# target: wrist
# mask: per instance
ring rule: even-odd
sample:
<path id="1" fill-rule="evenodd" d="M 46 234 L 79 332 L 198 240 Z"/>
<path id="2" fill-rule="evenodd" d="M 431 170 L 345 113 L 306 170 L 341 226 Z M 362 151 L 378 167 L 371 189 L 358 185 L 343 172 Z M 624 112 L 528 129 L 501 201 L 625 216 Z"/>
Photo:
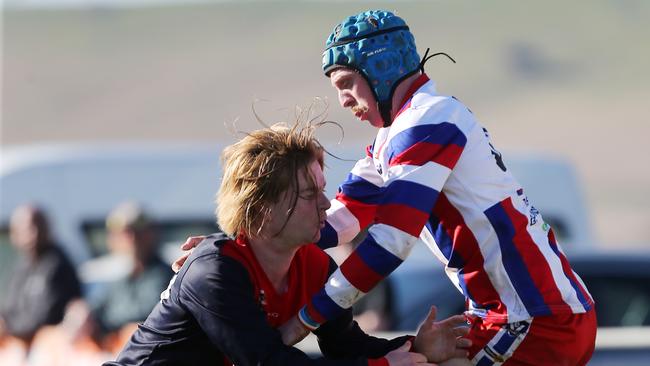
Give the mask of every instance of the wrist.
<path id="1" fill-rule="evenodd" d="M 303 326 L 304 327 L 309 330 L 312 331 L 316 329 L 321 325 L 310 316 L 307 310 L 307 306 L 305 306 L 299 311 L 298 316 L 298 318 L 300 322 Z"/>

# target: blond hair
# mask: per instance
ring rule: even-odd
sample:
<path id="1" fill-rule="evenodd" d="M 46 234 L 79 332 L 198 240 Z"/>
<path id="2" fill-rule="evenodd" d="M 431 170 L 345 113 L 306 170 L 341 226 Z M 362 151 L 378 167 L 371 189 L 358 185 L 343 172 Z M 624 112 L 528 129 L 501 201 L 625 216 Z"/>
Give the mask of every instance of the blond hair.
<path id="1" fill-rule="evenodd" d="M 307 171 L 309 164 L 316 160 L 323 168 L 323 148 L 314 136 L 314 125 L 297 123 L 292 127 L 279 123 L 267 128 L 253 131 L 236 143 L 225 148 L 222 155 L 223 177 L 219 191 L 216 198 L 217 206 L 216 214 L 220 228 L 229 235 L 258 235 L 270 213 L 271 205 L 280 201 L 286 191 L 292 193 L 292 208 L 297 201 L 298 175 L 301 170 Z"/>

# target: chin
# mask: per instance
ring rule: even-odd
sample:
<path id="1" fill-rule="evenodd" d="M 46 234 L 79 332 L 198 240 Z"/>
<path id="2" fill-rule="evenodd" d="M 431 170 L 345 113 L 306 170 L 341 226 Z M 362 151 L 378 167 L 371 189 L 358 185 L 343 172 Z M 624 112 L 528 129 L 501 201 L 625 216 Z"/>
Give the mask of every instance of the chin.
<path id="1" fill-rule="evenodd" d="M 374 127 L 380 128 L 384 127 L 384 122 L 382 118 L 378 116 L 368 116 L 366 119 L 367 122 Z"/>

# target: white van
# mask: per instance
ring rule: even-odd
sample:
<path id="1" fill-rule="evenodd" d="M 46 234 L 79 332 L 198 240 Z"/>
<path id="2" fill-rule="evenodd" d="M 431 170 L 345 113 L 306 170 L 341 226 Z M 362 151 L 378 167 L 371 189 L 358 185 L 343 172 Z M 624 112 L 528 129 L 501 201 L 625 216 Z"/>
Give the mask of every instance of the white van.
<path id="1" fill-rule="evenodd" d="M 208 233 L 216 230 L 213 198 L 219 186 L 221 143 L 146 143 L 111 143 L 77 144 L 4 148 L 0 155 L 0 291 L 15 254 L 8 243 L 7 226 L 12 211 L 22 203 L 33 202 L 44 208 L 50 219 L 53 234 L 75 264 L 79 265 L 106 252 L 104 218 L 116 204 L 128 200 L 140 202 L 159 225 L 160 239 L 169 252 L 163 257 L 170 259 L 176 255 L 175 249 L 187 236 Z M 564 161 L 542 157 L 511 159 L 506 155 L 506 163 L 525 188 L 528 196 L 555 230 L 565 248 L 592 247 L 594 243 L 579 183 L 571 166 Z M 338 185 L 355 162 L 326 157 L 328 188 L 328 195 L 333 196 Z M 351 159 L 359 157 L 363 150 L 338 149 L 334 147 L 330 149 L 336 156 Z"/>

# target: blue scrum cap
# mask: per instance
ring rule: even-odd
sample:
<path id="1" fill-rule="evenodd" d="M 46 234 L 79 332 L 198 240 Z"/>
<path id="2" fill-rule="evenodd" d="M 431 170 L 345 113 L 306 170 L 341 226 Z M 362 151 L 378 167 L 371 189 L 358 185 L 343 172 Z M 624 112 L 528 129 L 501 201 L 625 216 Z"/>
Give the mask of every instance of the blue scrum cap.
<path id="1" fill-rule="evenodd" d="M 392 97 L 399 82 L 416 73 L 420 68 L 420 58 L 417 52 L 414 37 L 403 19 L 390 12 L 381 10 L 370 10 L 348 18 L 336 26 L 328 38 L 323 56 L 323 70 L 327 76 L 335 69 L 339 67 L 347 67 L 357 70 L 368 82 L 378 102 L 385 126 L 391 125 L 390 114 Z"/>

